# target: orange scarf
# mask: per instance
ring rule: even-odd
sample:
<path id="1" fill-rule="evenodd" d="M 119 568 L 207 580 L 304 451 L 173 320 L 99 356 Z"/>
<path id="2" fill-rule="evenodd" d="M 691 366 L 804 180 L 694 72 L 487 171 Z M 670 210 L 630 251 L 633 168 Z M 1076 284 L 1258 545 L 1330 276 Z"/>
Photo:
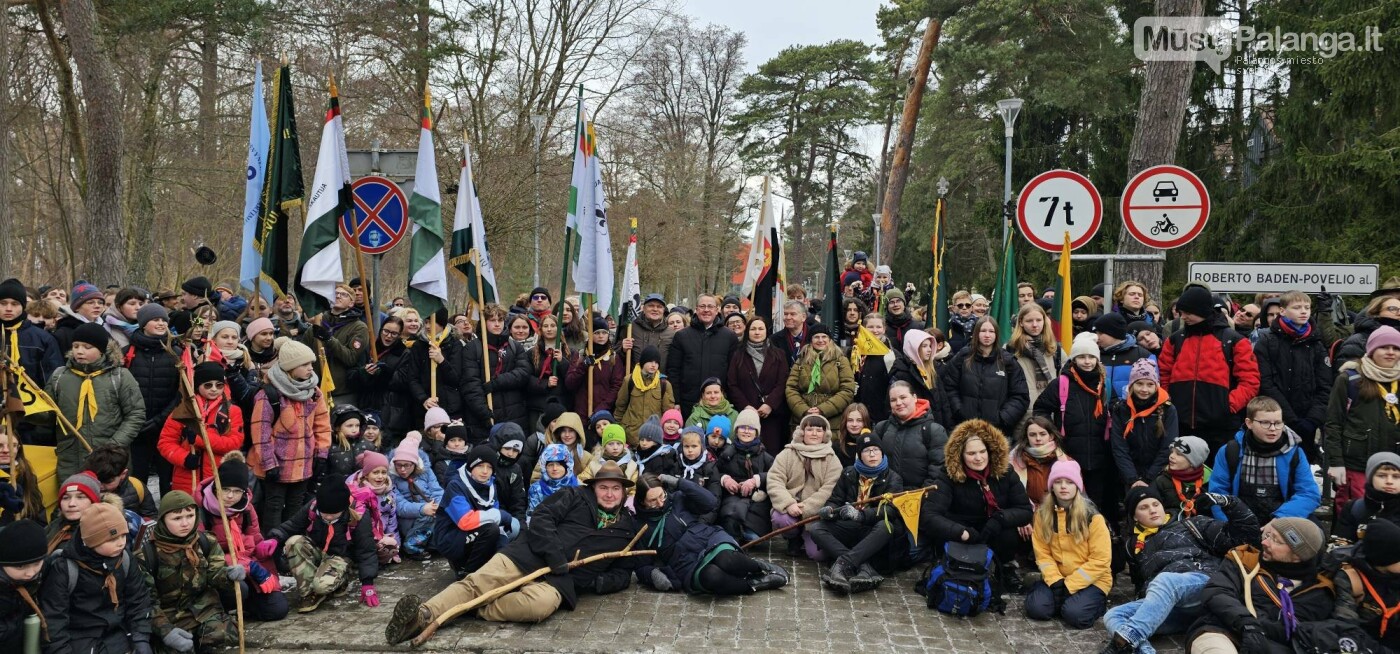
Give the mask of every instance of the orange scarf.
<path id="1" fill-rule="evenodd" d="M 1094 417 L 1099 418 L 1103 416 L 1103 401 L 1104 379 L 1107 373 L 1104 371 L 1100 373 L 1097 389 L 1090 389 L 1081 379 L 1079 371 L 1077 367 L 1071 367 L 1072 378 L 1078 386 L 1087 393 L 1096 397 L 1096 403 Z"/>
<path id="2" fill-rule="evenodd" d="M 1127 399 L 1127 404 L 1131 414 L 1127 423 L 1124 428 L 1123 436 L 1126 439 L 1133 429 L 1137 419 L 1147 417 L 1170 401 L 1170 397 L 1165 390 L 1158 386 L 1158 394 L 1155 402 L 1145 409 L 1138 411 L 1133 411 L 1135 397 L 1131 396 Z"/>

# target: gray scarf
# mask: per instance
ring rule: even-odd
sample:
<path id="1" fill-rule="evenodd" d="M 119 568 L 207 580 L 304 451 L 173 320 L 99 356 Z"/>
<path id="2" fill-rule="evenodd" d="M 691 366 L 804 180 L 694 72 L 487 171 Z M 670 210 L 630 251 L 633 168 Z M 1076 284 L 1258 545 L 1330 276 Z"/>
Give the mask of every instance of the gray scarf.
<path id="1" fill-rule="evenodd" d="M 297 381 L 293 379 L 278 365 L 272 365 L 267 372 L 268 380 L 272 385 L 283 397 L 296 401 L 305 401 L 311 399 L 319 385 L 319 379 L 314 370 L 311 377 L 304 381 Z"/>
<path id="2" fill-rule="evenodd" d="M 768 344 L 766 341 L 757 343 L 746 340 L 746 349 L 754 364 L 756 374 L 761 373 L 765 359 Z"/>

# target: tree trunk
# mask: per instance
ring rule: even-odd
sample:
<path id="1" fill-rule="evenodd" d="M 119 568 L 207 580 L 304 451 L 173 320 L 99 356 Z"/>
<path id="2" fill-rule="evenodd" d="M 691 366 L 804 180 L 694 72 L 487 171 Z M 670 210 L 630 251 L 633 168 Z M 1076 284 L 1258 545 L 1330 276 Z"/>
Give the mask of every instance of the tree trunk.
<path id="1" fill-rule="evenodd" d="M 121 99 L 111 61 L 92 0 L 60 0 L 60 8 L 68 34 L 68 41 L 80 75 L 86 109 L 83 115 L 87 141 L 90 148 L 84 200 L 87 215 L 82 231 L 88 249 L 78 269 L 80 275 L 96 284 L 120 283 L 126 272 L 125 232 L 122 211 L 122 170 L 123 134 Z"/>
<path id="2" fill-rule="evenodd" d="M 9 132 L 8 128 L 0 132 L 0 234 L 6 235 L 0 248 L 0 278 L 7 278 L 15 274 L 16 249 L 13 237 L 15 233 L 11 206 L 10 181 Z M 0 11 L 0 62 L 10 62 L 9 33 L 9 23 L 8 10 Z M 0 124 L 8 124 L 9 88 L 7 84 L 0 91 Z"/>
<path id="3" fill-rule="evenodd" d="M 216 158 L 216 135 L 218 84 L 218 67 L 219 37 L 217 27 L 206 25 L 204 37 L 201 43 L 201 67 L 198 126 L 199 138 L 199 155 L 201 160 L 209 162 Z"/>
<path id="4" fill-rule="evenodd" d="M 930 17 L 916 61 L 900 124 L 899 136 L 894 153 L 881 212 L 881 257 L 884 262 L 895 261 L 900 219 L 899 213 L 903 190 L 908 178 L 909 159 L 918 117 L 931 66 L 931 57 L 941 32 L 941 22 Z"/>
<path id="5" fill-rule="evenodd" d="M 140 144 L 131 173 L 131 196 L 127 213 L 132 216 L 131 235 L 153 234 L 155 209 L 154 196 L 154 169 L 161 140 L 159 130 L 160 82 L 173 51 L 164 41 L 153 44 L 156 51 L 152 53 L 150 68 L 144 80 L 141 109 L 137 138 Z M 133 238 L 127 245 L 128 266 L 127 283 L 150 286 L 150 270 L 151 250 L 142 238 Z"/>
<path id="6" fill-rule="evenodd" d="M 1150 61 L 1145 63 L 1145 79 L 1140 98 L 1138 117 L 1129 151 L 1128 178 L 1151 166 L 1174 163 L 1183 125 L 1193 72 L 1197 63 L 1193 61 Z M 1160 261 L 1123 261 L 1115 264 L 1115 281 L 1136 280 L 1144 284 L 1150 297 L 1161 298 L 1163 267 Z M 1184 17 L 1201 15 L 1201 0 L 1156 0 L 1155 11 L 1156 16 Z M 1141 244 L 1132 237 L 1124 224 L 1120 227 L 1118 254 L 1150 254 L 1159 250 Z"/>
<path id="7" fill-rule="evenodd" d="M 72 141 L 72 155 L 77 183 L 81 192 L 85 193 L 87 178 L 87 145 L 85 136 L 78 119 L 81 115 L 67 50 L 63 46 L 58 37 L 47 0 L 39 0 L 34 12 L 38 17 L 51 56 L 55 64 L 54 70 L 56 76 L 64 131 Z"/>

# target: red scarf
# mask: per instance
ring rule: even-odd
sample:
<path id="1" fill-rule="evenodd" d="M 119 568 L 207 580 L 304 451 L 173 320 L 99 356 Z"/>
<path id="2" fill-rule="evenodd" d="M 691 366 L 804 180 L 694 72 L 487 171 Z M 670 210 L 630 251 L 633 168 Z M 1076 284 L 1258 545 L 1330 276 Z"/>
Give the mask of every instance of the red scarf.
<path id="1" fill-rule="evenodd" d="M 969 479 L 976 481 L 983 495 L 986 506 L 987 517 L 991 517 L 1000 509 L 999 505 L 987 481 L 988 475 L 986 469 L 980 472 L 967 469 L 966 473 Z"/>

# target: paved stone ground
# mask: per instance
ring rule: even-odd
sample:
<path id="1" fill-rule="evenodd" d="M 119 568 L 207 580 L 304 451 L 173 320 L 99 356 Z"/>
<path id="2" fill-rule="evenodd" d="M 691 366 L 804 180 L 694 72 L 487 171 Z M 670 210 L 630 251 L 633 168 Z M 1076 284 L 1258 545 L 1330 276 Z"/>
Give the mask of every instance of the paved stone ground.
<path id="1" fill-rule="evenodd" d="M 1005 615 L 987 614 L 970 619 L 953 618 L 925 608 L 924 598 L 913 592 L 914 570 L 888 580 L 879 590 L 847 598 L 821 589 L 816 562 L 790 560 L 777 548 L 768 556 L 791 571 L 792 583 L 782 589 L 739 598 L 692 597 L 679 593 L 657 593 L 637 587 L 607 597 L 585 596 L 576 611 L 561 611 L 538 625 L 496 624 L 468 616 L 443 627 L 422 652 L 569 652 L 607 654 L 629 652 L 672 653 L 740 651 L 747 652 L 923 652 L 955 654 L 991 653 L 1095 654 L 1106 637 L 1101 627 L 1076 632 L 1056 623 L 1039 623 L 1024 619 L 1020 597 L 1009 597 Z M 411 591 L 428 597 L 453 580 L 444 561 L 426 563 L 404 562 L 379 575 L 377 586 L 384 605 L 369 610 L 358 603 L 358 589 L 327 602 L 311 615 L 293 614 L 280 623 L 248 625 L 247 635 L 249 651 L 392 651 L 382 636 L 394 602 Z M 1163 654 L 1182 653 L 1181 637 L 1158 637 L 1153 644 Z M 1118 587 L 1110 598 L 1115 605 L 1128 600 L 1127 590 Z"/>

